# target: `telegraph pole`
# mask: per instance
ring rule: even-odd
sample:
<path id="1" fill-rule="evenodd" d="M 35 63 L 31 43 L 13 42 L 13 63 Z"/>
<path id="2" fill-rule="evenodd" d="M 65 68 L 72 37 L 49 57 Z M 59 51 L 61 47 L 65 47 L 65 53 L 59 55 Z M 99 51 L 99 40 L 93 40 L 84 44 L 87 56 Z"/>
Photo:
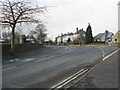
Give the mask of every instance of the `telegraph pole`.
<path id="1" fill-rule="evenodd" d="M 118 3 L 118 30 L 120 33 L 120 0 Z"/>

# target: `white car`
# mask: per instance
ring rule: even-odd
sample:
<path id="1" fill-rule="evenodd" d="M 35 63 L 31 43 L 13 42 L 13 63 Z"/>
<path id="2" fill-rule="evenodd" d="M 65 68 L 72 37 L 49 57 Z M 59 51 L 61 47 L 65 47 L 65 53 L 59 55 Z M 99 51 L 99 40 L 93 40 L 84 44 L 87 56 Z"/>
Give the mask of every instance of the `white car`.
<path id="1" fill-rule="evenodd" d="M 4 39 L 0 39 L 0 43 L 4 42 L 5 40 Z"/>

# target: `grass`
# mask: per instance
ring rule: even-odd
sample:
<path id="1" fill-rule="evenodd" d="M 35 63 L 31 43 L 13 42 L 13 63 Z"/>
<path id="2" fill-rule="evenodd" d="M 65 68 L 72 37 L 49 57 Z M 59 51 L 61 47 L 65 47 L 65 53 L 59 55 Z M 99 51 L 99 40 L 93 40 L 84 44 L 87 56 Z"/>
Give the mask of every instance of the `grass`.
<path id="1" fill-rule="evenodd" d="M 104 46 L 105 47 L 109 45 L 106 43 L 91 43 L 89 44 L 85 44 L 82 46 Z M 68 45 L 71 46 L 81 46 L 79 45 Z"/>

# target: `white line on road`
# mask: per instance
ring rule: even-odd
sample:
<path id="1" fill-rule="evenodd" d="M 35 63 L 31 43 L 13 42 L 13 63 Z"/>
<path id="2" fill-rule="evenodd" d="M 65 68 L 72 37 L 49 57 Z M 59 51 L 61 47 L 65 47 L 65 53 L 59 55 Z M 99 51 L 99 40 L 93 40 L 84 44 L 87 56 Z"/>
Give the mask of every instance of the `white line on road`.
<path id="1" fill-rule="evenodd" d="M 52 56 L 46 57 L 39 60 L 37 61 L 42 61 L 48 59 L 55 57 L 54 55 Z"/>
<path id="2" fill-rule="evenodd" d="M 86 72 L 88 70 L 84 70 L 84 71 L 74 77 L 69 80 L 65 82 L 63 82 L 65 83 L 57 87 L 57 89 L 61 88 L 66 85 L 70 82 L 75 79 L 79 76 Z"/>
<path id="3" fill-rule="evenodd" d="M 101 47 L 97 47 L 102 51 L 103 55 L 104 58 L 105 56 L 105 52 Z"/>
<path id="4" fill-rule="evenodd" d="M 120 48 L 116 50 L 110 54 L 103 58 L 103 62 L 104 61 L 113 55 L 120 50 Z"/>
<path id="5" fill-rule="evenodd" d="M 57 84 L 51 87 L 53 89 L 58 88 L 56 89 L 63 87 L 64 86 L 73 80 L 87 71 L 87 68 L 86 70 L 82 69 L 81 70 L 71 76 Z"/>
<path id="6" fill-rule="evenodd" d="M 56 85 L 55 85 L 51 88 L 54 88 L 63 83 L 77 74 L 84 70 L 85 69 L 82 69 L 73 75 L 64 80 Z"/>
<path id="7" fill-rule="evenodd" d="M 75 74 L 67 78 L 68 78 L 50 88 L 54 90 L 54 89 L 56 90 L 56 89 L 58 89 L 64 86 L 82 74 L 85 73 L 87 70 L 85 70 L 83 69 L 76 73 Z M 120 48 L 111 53 L 112 53 L 103 58 L 103 61 L 112 56 L 114 54 L 120 50 Z M 97 67 L 100 63 L 91 68 L 86 74 L 90 73 L 96 67 Z M 102 50 L 104 56 L 105 53 L 103 49 L 99 47 Z M 79 72 L 81 72 L 80 74 Z M 82 72 L 82 71 L 84 71 Z M 55 89 L 55 88 L 57 88 Z M 77 75 L 76 75 L 77 74 Z M 75 75 L 76 75 L 76 76 Z M 85 76 L 85 75 L 84 75 Z"/>
<path id="8" fill-rule="evenodd" d="M 14 67 L 8 67 L 10 68 L 3 69 L 3 71 L 8 70 L 14 68 L 16 68 L 16 66 L 12 66 Z"/>
<path id="9" fill-rule="evenodd" d="M 24 61 L 28 62 L 29 61 L 35 60 L 37 58 L 26 58 Z"/>

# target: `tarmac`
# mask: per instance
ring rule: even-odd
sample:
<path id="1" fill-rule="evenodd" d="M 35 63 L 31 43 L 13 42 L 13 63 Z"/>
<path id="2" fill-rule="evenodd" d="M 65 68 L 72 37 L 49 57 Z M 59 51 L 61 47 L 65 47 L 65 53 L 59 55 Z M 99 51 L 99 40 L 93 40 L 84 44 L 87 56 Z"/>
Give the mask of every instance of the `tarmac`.
<path id="1" fill-rule="evenodd" d="M 120 90 L 120 89 L 117 88 L 120 86 L 118 82 L 118 72 L 119 70 L 118 65 L 118 61 L 120 57 L 120 50 L 114 54 L 110 57 L 108 58 L 104 61 L 103 61 L 97 66 L 88 74 L 81 80 L 74 84 L 71 88 L 75 89 L 76 88 L 102 88 L 102 90 L 107 90 L 104 88 L 109 88 L 111 90 Z"/>

